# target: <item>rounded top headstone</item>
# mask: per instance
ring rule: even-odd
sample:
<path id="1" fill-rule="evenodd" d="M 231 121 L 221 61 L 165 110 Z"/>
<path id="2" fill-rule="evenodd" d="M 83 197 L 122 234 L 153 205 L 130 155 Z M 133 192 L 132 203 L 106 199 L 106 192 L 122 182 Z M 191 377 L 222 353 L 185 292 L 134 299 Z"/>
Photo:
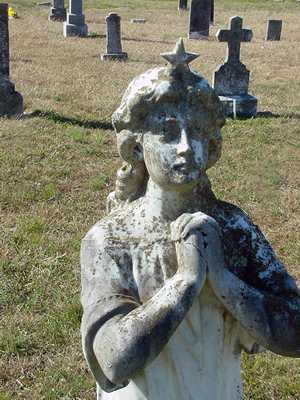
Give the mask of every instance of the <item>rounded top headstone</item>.
<path id="1" fill-rule="evenodd" d="M 112 12 L 111 14 L 110 12 L 106 18 L 106 20 L 116 20 L 120 19 L 120 16 L 116 13 Z"/>

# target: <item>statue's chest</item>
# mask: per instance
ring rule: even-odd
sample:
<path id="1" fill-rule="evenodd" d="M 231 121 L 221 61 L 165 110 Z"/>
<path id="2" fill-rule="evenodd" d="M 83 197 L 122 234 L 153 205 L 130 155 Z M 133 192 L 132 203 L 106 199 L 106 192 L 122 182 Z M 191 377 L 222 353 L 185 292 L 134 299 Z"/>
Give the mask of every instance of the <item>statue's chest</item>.
<path id="1" fill-rule="evenodd" d="M 130 251 L 132 259 L 132 271 L 141 301 L 145 301 L 153 296 L 158 290 L 162 288 L 166 280 L 171 278 L 176 272 L 178 267 L 175 247 L 174 243 L 165 239 L 150 243 L 144 241 L 131 247 Z M 224 231 L 224 251 L 226 267 L 239 276 L 248 265 L 247 249 L 249 245 L 245 237 L 242 232 L 238 233 L 228 230 Z"/>
<path id="2" fill-rule="evenodd" d="M 134 279 L 136 283 L 141 301 L 145 301 L 153 296 L 158 290 L 162 288 L 166 280 L 172 277 L 177 272 L 177 261 L 174 243 L 167 240 L 162 240 L 154 243 L 149 243 L 145 242 L 131 248 L 132 262 L 132 270 Z"/>

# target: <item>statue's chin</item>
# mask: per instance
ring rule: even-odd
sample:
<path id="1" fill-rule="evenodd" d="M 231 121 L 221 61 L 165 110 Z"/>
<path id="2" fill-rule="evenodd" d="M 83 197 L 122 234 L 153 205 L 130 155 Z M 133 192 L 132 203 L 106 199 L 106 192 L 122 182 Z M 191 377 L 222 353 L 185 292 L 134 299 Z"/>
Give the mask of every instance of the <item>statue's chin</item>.
<path id="1" fill-rule="evenodd" d="M 172 175 L 168 175 L 168 179 L 161 180 L 151 179 L 163 190 L 178 192 L 190 192 L 201 183 L 205 175 L 198 171 L 194 171 L 196 172 L 192 172 L 186 173 L 180 172 L 172 173 Z"/>

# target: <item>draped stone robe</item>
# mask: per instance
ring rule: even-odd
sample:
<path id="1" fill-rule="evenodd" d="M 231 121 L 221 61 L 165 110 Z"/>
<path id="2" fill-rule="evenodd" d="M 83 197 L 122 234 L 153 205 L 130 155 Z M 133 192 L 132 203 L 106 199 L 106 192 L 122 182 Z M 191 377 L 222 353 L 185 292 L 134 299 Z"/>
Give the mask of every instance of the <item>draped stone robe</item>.
<path id="1" fill-rule="evenodd" d="M 142 199 L 138 199 L 122 210 L 117 210 L 95 225 L 86 236 L 82 245 L 82 302 L 84 313 L 82 323 L 83 347 L 88 364 L 97 382 L 99 399 L 106 400 L 239 400 L 243 397 L 240 376 L 240 355 L 242 350 L 252 353 L 261 350 L 260 346 L 225 308 L 215 295 L 207 281 L 199 295 L 194 301 L 192 307 L 167 344 L 155 360 L 133 376 L 129 383 L 125 381 L 123 387 L 118 387 L 108 380 L 99 365 L 93 350 L 93 340 L 100 327 L 130 304 L 137 307 L 152 297 L 177 270 L 175 246 L 170 240 L 170 233 L 167 227 L 154 220 L 151 225 L 146 219 Z M 244 282 L 260 291 L 292 300 L 297 292 L 296 284 L 277 259 L 271 247 L 259 229 L 242 210 L 230 204 L 217 201 L 210 211 L 210 215 L 217 220 L 222 228 L 226 267 Z"/>

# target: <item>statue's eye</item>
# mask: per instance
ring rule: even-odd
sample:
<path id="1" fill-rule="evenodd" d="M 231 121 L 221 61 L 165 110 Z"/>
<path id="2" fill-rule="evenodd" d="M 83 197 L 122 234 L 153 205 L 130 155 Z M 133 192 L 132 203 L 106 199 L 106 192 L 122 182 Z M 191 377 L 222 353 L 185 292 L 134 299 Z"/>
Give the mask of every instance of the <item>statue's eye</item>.
<path id="1" fill-rule="evenodd" d="M 169 118 L 166 118 L 162 126 L 161 131 L 161 142 L 170 142 L 173 140 L 175 140 L 178 134 L 179 130 L 179 127 L 176 118 L 171 117 L 167 117 Z"/>
<path id="2" fill-rule="evenodd" d="M 166 119 L 166 114 L 163 112 L 161 112 L 158 117 L 160 121 L 162 121 Z"/>

